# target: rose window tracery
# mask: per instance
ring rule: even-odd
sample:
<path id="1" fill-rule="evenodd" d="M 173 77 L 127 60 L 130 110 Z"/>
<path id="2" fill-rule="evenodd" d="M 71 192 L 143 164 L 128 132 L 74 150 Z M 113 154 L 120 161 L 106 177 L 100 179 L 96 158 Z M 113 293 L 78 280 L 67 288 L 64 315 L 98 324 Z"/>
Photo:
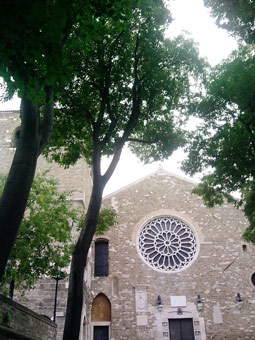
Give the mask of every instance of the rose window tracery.
<path id="1" fill-rule="evenodd" d="M 166 272 L 177 272 L 183 270 L 192 263 L 196 256 L 198 248 L 195 234 L 188 224 L 178 218 L 170 216 L 161 216 L 153 219 L 146 223 L 142 228 L 139 235 L 139 250 L 141 255 L 147 264 L 149 264 L 154 269 Z"/>

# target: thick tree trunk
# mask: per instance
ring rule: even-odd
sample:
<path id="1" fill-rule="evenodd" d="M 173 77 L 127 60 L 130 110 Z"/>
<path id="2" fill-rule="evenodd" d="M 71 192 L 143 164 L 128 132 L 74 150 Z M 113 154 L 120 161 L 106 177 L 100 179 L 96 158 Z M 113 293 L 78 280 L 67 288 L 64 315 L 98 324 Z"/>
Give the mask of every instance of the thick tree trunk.
<path id="1" fill-rule="evenodd" d="M 52 118 L 52 91 L 49 90 L 48 100 L 44 120 L 40 122 L 40 114 L 37 107 L 27 98 L 22 98 L 21 107 L 21 127 L 19 137 L 17 141 L 16 150 L 3 192 L 0 201 L 0 283 L 3 277 L 8 259 L 16 238 L 26 207 L 28 198 L 36 170 L 37 159 L 42 149 L 42 145 L 46 145 L 46 140 L 51 130 Z M 43 123 L 43 127 L 39 125 Z"/>
<path id="2" fill-rule="evenodd" d="M 88 252 L 95 232 L 102 200 L 103 187 L 104 187 L 99 177 L 98 178 L 94 178 L 92 192 L 90 201 L 86 216 L 86 219 L 80 235 L 75 247 L 72 259 L 69 281 L 68 297 L 64 332 L 63 336 L 63 340 L 78 340 L 79 338 L 84 291 L 83 283 L 84 281 L 84 272 L 86 264 Z"/>
<path id="3" fill-rule="evenodd" d="M 10 253 L 15 241 L 16 237 L 26 206 L 28 197 L 33 180 L 35 172 L 38 153 L 38 142 L 36 132 L 36 127 L 34 133 L 21 132 L 21 137 L 18 142 L 16 150 L 3 192 L 0 202 L 0 280 L 2 279 Z M 30 123 L 32 128 L 38 124 L 37 120 L 33 118 Z M 35 110 L 34 108 L 30 106 L 30 110 Z M 26 111 L 26 106 L 22 108 Z"/>

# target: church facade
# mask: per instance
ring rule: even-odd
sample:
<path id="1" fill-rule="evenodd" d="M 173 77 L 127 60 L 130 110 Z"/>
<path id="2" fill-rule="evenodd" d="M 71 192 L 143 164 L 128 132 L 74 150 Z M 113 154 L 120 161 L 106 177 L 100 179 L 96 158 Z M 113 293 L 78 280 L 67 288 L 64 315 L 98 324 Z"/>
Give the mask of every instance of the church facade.
<path id="1" fill-rule="evenodd" d="M 92 298 L 89 305 L 87 320 L 87 332 L 86 339 L 137 340 L 245 340 L 255 339 L 255 293 L 254 246 L 243 241 L 241 236 L 247 225 L 242 212 L 235 209 L 230 205 L 209 209 L 205 207 L 201 199 L 191 192 L 195 185 L 185 179 L 179 178 L 161 170 L 119 191 L 104 198 L 104 206 L 114 208 L 118 215 L 118 224 L 104 235 L 95 239 L 92 251 L 91 290 Z"/>
<path id="2" fill-rule="evenodd" d="M 211 209 L 206 208 L 200 198 L 191 193 L 196 184 L 159 169 L 158 171 L 104 198 L 103 206 L 114 208 L 117 213 L 117 224 L 104 234 L 94 238 L 91 248 L 84 279 L 87 292 L 85 296 L 80 340 L 255 340 L 255 246 L 242 241 L 242 234 L 248 224 L 241 211 L 228 204 Z M 49 175 L 59 179 L 59 190 L 73 190 L 73 202 L 86 210 L 91 186 L 89 168 L 80 161 L 75 167 L 65 170 L 51 164 Z M 40 281 L 35 289 L 19 300 L 34 311 L 52 318 L 54 305 L 56 282 L 51 277 Z M 0 169 L 2 173 L 7 171 L 14 152 L 11 143 L 11 135 L 19 120 L 17 112 L 0 112 L 1 128 L 0 138 L 1 158 Z M 68 280 L 61 280 L 59 284 L 56 319 L 58 326 L 58 340 L 61 339 L 65 315 Z M 38 169 L 44 169 L 50 166 L 40 158 Z"/>

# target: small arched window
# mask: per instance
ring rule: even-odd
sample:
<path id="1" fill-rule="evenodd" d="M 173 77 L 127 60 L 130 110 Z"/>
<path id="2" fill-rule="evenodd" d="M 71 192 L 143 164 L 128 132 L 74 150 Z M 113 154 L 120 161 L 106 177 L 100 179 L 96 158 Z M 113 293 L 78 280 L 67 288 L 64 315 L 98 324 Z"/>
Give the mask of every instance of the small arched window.
<path id="1" fill-rule="evenodd" d="M 100 276 L 100 277 L 104 276 L 108 276 L 109 271 L 108 256 L 109 250 L 109 245 L 107 240 L 96 240 L 95 243 L 95 252 L 94 271 L 94 276 Z"/>

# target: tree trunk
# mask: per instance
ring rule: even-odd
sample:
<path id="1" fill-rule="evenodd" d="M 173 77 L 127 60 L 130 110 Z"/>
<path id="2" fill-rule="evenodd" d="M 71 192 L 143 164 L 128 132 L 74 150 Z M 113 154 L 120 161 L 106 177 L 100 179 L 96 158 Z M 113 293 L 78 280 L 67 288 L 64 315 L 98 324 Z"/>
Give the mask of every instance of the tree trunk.
<path id="1" fill-rule="evenodd" d="M 47 106 L 44 121 L 44 126 L 40 128 L 40 114 L 38 108 L 28 99 L 23 96 L 21 104 L 21 128 L 19 137 L 16 146 L 16 150 L 3 192 L 0 201 L 0 282 L 2 280 L 10 253 L 14 244 L 26 207 L 28 198 L 34 177 L 36 168 L 37 161 L 39 154 L 42 149 L 42 143 L 46 144 L 46 139 L 51 130 L 52 118 L 52 91 L 49 91 Z"/>
<path id="2" fill-rule="evenodd" d="M 78 240 L 75 247 L 72 259 L 69 281 L 68 297 L 64 332 L 63 336 L 63 340 L 78 340 L 79 336 L 83 303 L 84 290 L 83 289 L 84 273 L 89 249 L 95 232 L 102 200 L 102 196 L 104 185 L 99 177 L 93 179 L 92 193 L 84 224 Z"/>

